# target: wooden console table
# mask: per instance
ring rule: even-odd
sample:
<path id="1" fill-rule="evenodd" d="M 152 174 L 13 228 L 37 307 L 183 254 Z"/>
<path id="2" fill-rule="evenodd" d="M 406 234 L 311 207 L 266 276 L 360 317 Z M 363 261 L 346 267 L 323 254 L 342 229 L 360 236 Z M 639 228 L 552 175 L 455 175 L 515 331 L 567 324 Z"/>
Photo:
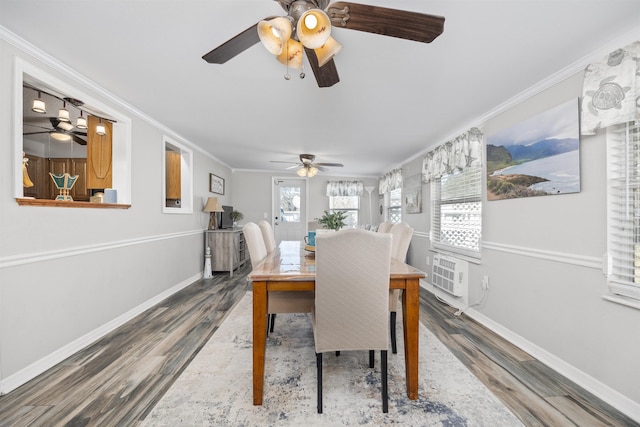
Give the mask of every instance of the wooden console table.
<path id="1" fill-rule="evenodd" d="M 247 253 L 244 235 L 241 228 L 229 229 L 205 230 L 205 251 L 207 246 L 211 248 L 211 252 L 212 272 L 221 271 L 228 271 L 231 277 L 233 276 L 233 271 L 243 265 L 247 260 Z"/>

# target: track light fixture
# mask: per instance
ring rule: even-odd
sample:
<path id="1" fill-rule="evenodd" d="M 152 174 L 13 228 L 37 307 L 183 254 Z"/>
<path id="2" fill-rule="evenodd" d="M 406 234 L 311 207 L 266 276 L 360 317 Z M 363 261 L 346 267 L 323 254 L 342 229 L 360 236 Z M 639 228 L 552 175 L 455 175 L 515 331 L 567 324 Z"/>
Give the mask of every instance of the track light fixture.
<path id="1" fill-rule="evenodd" d="M 87 122 L 86 118 L 83 117 L 83 112 L 84 111 L 80 110 L 80 115 L 77 119 L 76 126 L 78 129 L 87 129 Z"/>
<path id="2" fill-rule="evenodd" d="M 96 127 L 96 134 L 102 136 L 106 135 L 106 130 L 101 118 L 100 118 L 99 122 Z"/>
<path id="3" fill-rule="evenodd" d="M 66 101 L 63 101 L 63 108 L 61 108 L 58 112 L 58 119 L 62 122 L 70 122 L 70 116 L 69 112 L 66 108 Z"/>
<path id="4" fill-rule="evenodd" d="M 42 92 L 38 91 L 38 98 L 34 99 L 32 105 L 32 111 L 33 111 L 37 113 L 42 113 L 42 114 L 46 113 L 46 107 L 45 103 L 41 98 L 41 93 Z"/>

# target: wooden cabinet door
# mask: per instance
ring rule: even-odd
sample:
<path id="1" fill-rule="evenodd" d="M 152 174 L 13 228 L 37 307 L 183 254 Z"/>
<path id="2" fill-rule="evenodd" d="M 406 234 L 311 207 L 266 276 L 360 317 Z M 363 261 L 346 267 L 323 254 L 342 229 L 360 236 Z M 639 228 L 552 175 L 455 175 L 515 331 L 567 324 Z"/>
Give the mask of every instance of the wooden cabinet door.
<path id="1" fill-rule="evenodd" d="M 51 180 L 48 174 L 49 166 L 47 159 L 40 157 L 26 154 L 25 157 L 29 159 L 27 166 L 28 176 L 35 186 L 29 187 L 23 187 L 23 195 L 26 197 L 33 197 L 37 199 L 49 199 L 50 184 Z"/>
<path id="2" fill-rule="evenodd" d="M 87 141 L 87 172 L 86 187 L 89 189 L 99 189 L 112 188 L 112 123 L 103 119 L 101 124 L 105 126 L 106 135 L 96 135 L 96 128 L 100 121 L 98 118 L 90 115 L 88 118 Z"/>
<path id="3" fill-rule="evenodd" d="M 90 196 L 89 191 L 87 188 L 87 159 L 81 158 L 70 159 L 70 173 L 72 176 L 79 175 L 71 191 L 71 195 L 74 201 L 90 201 Z"/>
<path id="4" fill-rule="evenodd" d="M 166 199 L 177 200 L 181 199 L 181 154 L 174 151 L 166 150 L 165 168 L 166 170 Z"/>

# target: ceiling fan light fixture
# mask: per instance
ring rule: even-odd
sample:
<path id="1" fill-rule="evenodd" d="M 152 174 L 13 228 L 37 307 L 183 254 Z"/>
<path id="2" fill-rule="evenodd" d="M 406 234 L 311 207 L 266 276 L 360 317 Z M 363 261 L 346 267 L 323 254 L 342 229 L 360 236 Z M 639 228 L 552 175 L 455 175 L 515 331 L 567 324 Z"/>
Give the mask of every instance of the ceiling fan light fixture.
<path id="1" fill-rule="evenodd" d="M 290 38 L 287 41 L 285 47 L 280 55 L 277 56 L 277 60 L 281 63 L 295 69 L 302 69 L 303 61 L 303 48 L 300 42 Z"/>
<path id="2" fill-rule="evenodd" d="M 69 122 L 60 121 L 57 125 L 56 127 L 61 129 L 66 132 L 67 132 L 73 129 L 75 127 Z"/>
<path id="3" fill-rule="evenodd" d="M 314 177 L 318 172 L 319 171 L 317 167 L 312 166 L 308 168 L 307 175 L 309 177 Z"/>
<path id="4" fill-rule="evenodd" d="M 63 102 L 63 108 L 61 108 L 58 112 L 58 120 L 62 122 L 69 122 L 70 120 L 70 116 L 69 112 L 66 108 L 66 102 Z"/>
<path id="5" fill-rule="evenodd" d="M 32 111 L 43 114 L 46 113 L 46 107 L 45 103 L 41 98 L 41 92 L 38 92 L 38 98 L 34 99 L 32 105 Z"/>
<path id="6" fill-rule="evenodd" d="M 80 116 L 77 118 L 76 127 L 80 129 L 87 129 L 87 122 L 86 118 L 83 117 L 83 113 L 84 112 L 80 111 Z"/>
<path id="7" fill-rule="evenodd" d="M 329 37 L 326 43 L 319 48 L 314 49 L 318 60 L 318 65 L 321 67 L 325 65 L 328 62 L 336 55 L 340 52 L 343 46 L 332 37 Z"/>
<path id="8" fill-rule="evenodd" d="M 71 140 L 72 139 L 71 135 L 65 133 L 59 132 L 55 132 L 55 131 L 50 133 L 50 136 L 54 139 L 58 141 L 66 142 Z"/>
<path id="9" fill-rule="evenodd" d="M 300 167 L 296 172 L 298 176 L 302 177 L 306 177 L 307 175 L 307 168 L 305 167 Z"/>
<path id="10" fill-rule="evenodd" d="M 319 9 L 310 9 L 303 14 L 298 21 L 297 26 L 297 35 L 301 43 L 306 47 L 311 49 L 315 49 L 319 48 L 327 42 L 331 34 L 331 24 L 329 16 L 323 11 Z"/>

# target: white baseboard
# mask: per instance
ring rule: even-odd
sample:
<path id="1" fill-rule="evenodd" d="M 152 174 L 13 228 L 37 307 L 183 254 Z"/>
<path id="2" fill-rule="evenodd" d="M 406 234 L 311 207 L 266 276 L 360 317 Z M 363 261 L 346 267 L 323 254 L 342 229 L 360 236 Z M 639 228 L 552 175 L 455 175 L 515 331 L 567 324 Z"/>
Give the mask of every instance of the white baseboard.
<path id="1" fill-rule="evenodd" d="M 8 393 L 39 375 L 89 345 L 148 309 L 203 277 L 201 272 L 179 283 L 112 320 L 73 341 L 8 377 L 0 380 L 0 396 Z"/>
<path id="2" fill-rule="evenodd" d="M 549 352 L 522 337 L 480 313 L 472 308 L 465 310 L 465 314 L 510 342 L 531 355 L 549 367 L 585 389 L 603 401 L 607 403 L 636 421 L 640 422 L 640 403 L 634 401 L 603 383 Z"/>

